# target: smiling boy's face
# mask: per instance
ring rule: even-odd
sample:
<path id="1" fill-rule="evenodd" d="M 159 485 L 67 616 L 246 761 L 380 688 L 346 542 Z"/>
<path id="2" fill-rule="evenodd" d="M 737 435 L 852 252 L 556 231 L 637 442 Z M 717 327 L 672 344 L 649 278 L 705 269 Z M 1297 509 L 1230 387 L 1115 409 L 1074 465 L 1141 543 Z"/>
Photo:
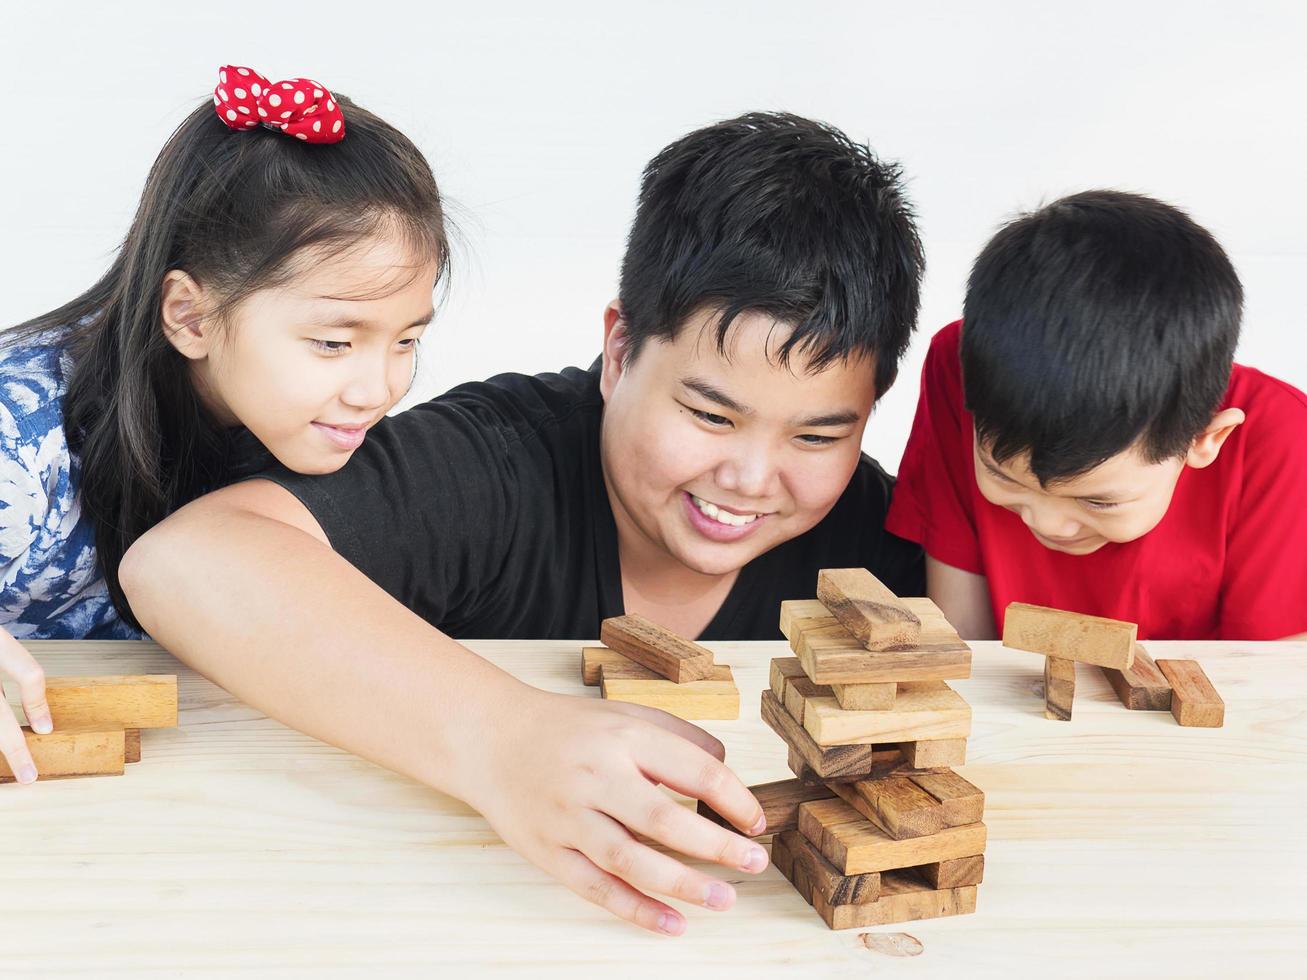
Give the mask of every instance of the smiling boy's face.
<path id="1" fill-rule="evenodd" d="M 731 325 L 725 357 L 717 349 L 714 313 L 692 318 L 673 341 L 650 339 L 634 358 L 623 364 L 625 329 L 616 308 L 610 306 L 601 386 L 605 402 L 602 435 L 603 466 L 619 536 L 668 554 L 688 568 L 706 575 L 728 575 L 777 545 L 814 527 L 828 512 L 846 488 L 859 459 L 861 438 L 874 401 L 874 358 L 838 361 L 816 373 L 807 373 L 808 357 L 796 350 L 783 367 L 774 353 L 791 330 L 758 313 L 742 315 Z"/>
<path id="2" fill-rule="evenodd" d="M 1036 539 L 1047 548 L 1073 555 L 1087 555 L 1110 543 L 1124 543 L 1141 537 L 1153 529 L 1166 514 L 1179 477 L 1186 465 L 1186 457 L 1177 457 L 1156 463 L 1149 462 L 1134 448 L 1115 455 L 1083 475 L 1042 487 L 1028 466 L 1028 453 L 998 463 L 973 435 L 973 451 L 977 485 L 985 499 L 1020 516 Z"/>

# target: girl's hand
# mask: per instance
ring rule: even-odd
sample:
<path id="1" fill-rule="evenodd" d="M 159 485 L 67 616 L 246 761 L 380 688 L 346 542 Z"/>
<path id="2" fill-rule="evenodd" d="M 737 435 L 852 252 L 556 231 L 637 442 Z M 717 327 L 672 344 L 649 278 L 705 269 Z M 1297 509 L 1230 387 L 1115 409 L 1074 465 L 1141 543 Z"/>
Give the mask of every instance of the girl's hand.
<path id="1" fill-rule="evenodd" d="M 34 731 L 45 735 L 54 729 L 46 700 L 44 671 L 31 654 L 4 630 L 0 628 L 0 684 L 7 680 L 17 684 L 29 724 Z M 37 779 L 38 774 L 16 715 L 8 710 L 0 709 L 0 751 L 19 783 L 31 783 Z"/>
<path id="2" fill-rule="evenodd" d="M 506 843 L 584 898 L 648 930 L 676 936 L 685 930 L 685 920 L 676 910 L 645 893 L 657 893 L 713 909 L 728 909 L 736 900 L 733 887 L 635 839 L 640 834 L 688 856 L 721 864 L 736 872 L 758 873 L 768 865 L 764 848 L 703 818 L 657 789 L 660 783 L 679 793 L 705 801 L 740 828 L 760 834 L 765 819 L 757 801 L 725 764 L 722 743 L 701 729 L 664 712 L 642 706 L 554 695 L 532 689 L 502 707 L 502 718 L 470 754 L 452 789 L 479 810 Z"/>

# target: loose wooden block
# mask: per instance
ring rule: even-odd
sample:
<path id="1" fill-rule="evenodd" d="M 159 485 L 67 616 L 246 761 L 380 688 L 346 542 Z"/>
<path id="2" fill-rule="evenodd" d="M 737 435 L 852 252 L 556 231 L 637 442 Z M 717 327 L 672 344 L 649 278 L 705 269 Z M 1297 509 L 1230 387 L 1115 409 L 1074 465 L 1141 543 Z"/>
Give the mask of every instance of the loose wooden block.
<path id="1" fill-rule="evenodd" d="M 788 638 L 806 673 L 815 683 L 827 685 L 958 679 L 970 676 L 971 651 L 930 599 L 913 597 L 901 600 L 921 620 L 922 628 L 918 642 L 871 652 L 841 625 L 795 628 L 800 618 L 790 613 Z"/>
<path id="2" fill-rule="evenodd" d="M 811 736 L 787 711 L 771 690 L 764 690 L 762 694 L 761 719 L 800 755 L 803 760 L 820 778 L 862 777 L 871 771 L 875 764 L 876 747 L 872 745 L 848 745 L 823 749 L 815 743 Z"/>
<path id="3" fill-rule="evenodd" d="M 23 727 L 23 734 L 37 770 L 39 779 L 64 778 L 99 775 L 120 775 L 124 772 L 125 754 L 125 738 L 123 729 L 101 730 L 58 729 L 48 734 L 39 734 Z M 4 759 L 0 756 L 0 782 L 10 782 L 15 780 L 14 774 Z"/>
<path id="4" fill-rule="evenodd" d="M 788 640 L 793 640 L 801 631 L 809 629 L 820 629 L 841 625 L 820 600 L 814 599 L 782 600 L 779 629 L 783 636 Z"/>
<path id="5" fill-rule="evenodd" d="M 913 870 L 919 871 L 928 883 L 935 889 L 954 888 L 979 885 L 983 881 L 984 855 L 973 856 L 932 863 Z"/>
<path id="6" fill-rule="evenodd" d="M 686 720 L 734 720 L 739 718 L 739 693 L 728 666 L 722 665 L 716 675 L 723 678 L 677 683 L 659 676 L 651 679 L 641 676 L 633 676 L 630 668 L 619 665 L 606 664 L 601 667 L 601 696 L 608 700 L 639 704 L 660 709 Z"/>
<path id="7" fill-rule="evenodd" d="M 1141 644 L 1135 644 L 1134 657 L 1131 667 L 1121 670 L 1107 667 L 1101 668 L 1113 690 L 1126 708 L 1133 710 L 1147 710 L 1170 711 L 1172 701 L 1172 687 Z"/>
<path id="8" fill-rule="evenodd" d="M 877 872 L 851 876 L 841 875 L 811 842 L 796 831 L 788 831 L 781 835 L 794 867 L 803 869 L 811 886 L 813 894 L 820 894 L 830 905 L 858 905 L 876 901 L 879 896 L 881 875 Z"/>
<path id="9" fill-rule="evenodd" d="M 800 724 L 804 723 L 805 705 L 811 700 L 825 698 L 833 701 L 830 688 L 815 684 L 806 675 L 787 679 L 784 696 L 782 702 L 786 709 Z"/>
<path id="10" fill-rule="evenodd" d="M 836 784 L 854 782 L 864 779 L 876 779 L 887 778 L 891 776 L 912 774 L 918 771 L 908 765 L 902 754 L 896 746 L 875 746 L 871 769 L 864 772 L 825 777 L 818 775 L 793 747 L 789 747 L 787 761 L 792 772 L 803 781 L 832 786 Z"/>
<path id="11" fill-rule="evenodd" d="M 135 763 L 140 761 L 141 755 L 141 733 L 139 729 L 129 729 L 124 731 L 124 762 L 129 763 Z"/>
<path id="12" fill-rule="evenodd" d="M 784 834 L 776 834 L 771 841 L 770 864 L 786 879 L 793 882 L 793 857 L 785 843 L 786 838 Z"/>
<path id="13" fill-rule="evenodd" d="M 940 772 L 913 774 L 907 777 L 942 804 L 944 826 L 952 827 L 981 822 L 983 817 L 984 793 L 964 778 L 951 770 L 946 769 Z"/>
<path id="14" fill-rule="evenodd" d="M 928 836 L 940 832 L 945 826 L 943 804 L 908 777 L 893 777 L 885 779 L 865 780 L 843 784 L 832 784 L 831 788 L 847 804 L 874 823 L 890 837 L 899 840 Z"/>
<path id="15" fill-rule="evenodd" d="M 895 840 L 840 799 L 806 802 L 799 806 L 799 829 L 841 873 L 846 875 L 905 868 L 984 853 L 987 830 L 983 822 L 945 829 L 931 836 Z"/>
<path id="16" fill-rule="evenodd" d="M 178 722 L 177 679 L 175 675 L 131 675 L 127 676 L 104 676 L 52 677 L 46 678 L 46 697 L 55 729 L 94 729 L 174 727 Z"/>
<path id="17" fill-rule="evenodd" d="M 817 891 L 812 894 L 811 904 L 831 929 L 864 928 L 948 916 L 973 913 L 976 909 L 977 891 L 975 886 L 936 890 L 915 874 L 901 871 L 892 871 L 881 875 L 880 896 L 876 902 L 860 905 L 831 906 Z"/>
<path id="18" fill-rule="evenodd" d="M 1172 714 L 1180 725 L 1188 727 L 1223 727 L 1224 703 L 1199 664 L 1192 660 L 1157 660 L 1156 664 L 1172 687 Z"/>
<path id="19" fill-rule="evenodd" d="M 1047 656 L 1044 670 L 1045 696 L 1046 703 L 1045 717 L 1049 719 L 1067 721 L 1071 720 L 1075 687 L 1075 661 L 1052 656 Z"/>
<path id="20" fill-rule="evenodd" d="M 599 686 L 601 681 L 601 668 L 607 665 L 624 666 L 637 671 L 643 671 L 647 680 L 662 677 L 655 672 L 639 665 L 623 655 L 605 647 L 586 646 L 582 648 L 582 681 L 585 686 Z"/>
<path id="21" fill-rule="evenodd" d="M 931 769 L 964 765 L 966 761 L 967 739 L 947 739 L 927 741 L 912 741 L 899 743 L 898 748 L 902 753 L 907 764 L 914 769 Z"/>
<path id="22" fill-rule="evenodd" d="M 834 696 L 840 707 L 847 710 L 888 710 L 893 708 L 897 692 L 897 684 L 893 682 L 863 684 L 834 684 L 830 686 Z"/>
<path id="23" fill-rule="evenodd" d="M 824 784 L 795 778 L 749 787 L 751 791 L 761 806 L 766 820 L 766 827 L 758 836 L 796 830 L 798 825 L 798 808 L 801 803 L 816 800 L 833 798 L 835 793 Z M 743 833 L 704 802 L 700 801 L 697 808 L 699 814 L 720 825 L 738 833 Z"/>
<path id="24" fill-rule="evenodd" d="M 707 678 L 713 665 L 713 655 L 710 651 L 694 642 L 683 638 L 635 613 L 604 620 L 601 625 L 601 641 L 607 647 L 677 683 L 684 683 Z"/>
<path id="25" fill-rule="evenodd" d="M 847 569 L 826 569 L 819 572 L 817 589 L 818 597 L 836 619 L 867 649 L 880 650 L 918 642 L 921 632 L 921 621 L 897 596 L 866 569 L 851 568 Z"/>
<path id="26" fill-rule="evenodd" d="M 806 679 L 792 682 L 787 689 L 787 708 L 792 692 L 801 701 L 802 723 L 820 746 L 874 742 L 880 744 L 896 742 L 968 738 L 971 730 L 971 709 L 964 699 L 941 681 L 899 683 L 893 709 L 884 711 L 847 711 L 841 708 L 835 698 L 800 694 L 804 683 L 811 684 Z M 791 714 L 799 719 L 799 710 L 791 710 Z"/>
<path id="27" fill-rule="evenodd" d="M 784 658 L 775 658 L 770 662 L 769 681 L 770 688 L 780 702 L 784 703 L 786 688 L 791 680 L 806 677 L 801 664 L 795 656 Z"/>
<path id="28" fill-rule="evenodd" d="M 1006 608 L 1002 641 L 1005 646 L 1069 660 L 1120 669 L 1128 668 L 1132 664 L 1137 635 L 1137 624 L 1017 602 L 1012 602 Z"/>

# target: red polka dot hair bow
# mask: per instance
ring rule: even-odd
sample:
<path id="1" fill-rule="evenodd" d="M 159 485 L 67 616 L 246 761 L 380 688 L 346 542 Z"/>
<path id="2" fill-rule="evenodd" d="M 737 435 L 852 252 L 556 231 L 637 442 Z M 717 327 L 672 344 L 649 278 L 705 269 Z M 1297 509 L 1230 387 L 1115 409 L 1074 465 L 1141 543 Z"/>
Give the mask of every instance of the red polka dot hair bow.
<path id="1" fill-rule="evenodd" d="M 344 117 L 333 94 L 319 83 L 310 79 L 296 78 L 274 82 L 249 68 L 227 65 L 219 69 L 219 80 L 214 93 L 214 105 L 219 116 L 229 128 L 239 130 L 253 128 L 261 124 L 303 141 L 315 143 L 333 143 L 345 138 Z"/>

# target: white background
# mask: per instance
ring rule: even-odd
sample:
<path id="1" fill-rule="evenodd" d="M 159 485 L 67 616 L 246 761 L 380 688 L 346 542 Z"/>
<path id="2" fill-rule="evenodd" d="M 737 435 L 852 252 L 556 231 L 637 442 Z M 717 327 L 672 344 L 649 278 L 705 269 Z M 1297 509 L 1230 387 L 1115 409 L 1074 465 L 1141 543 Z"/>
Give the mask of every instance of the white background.
<path id="1" fill-rule="evenodd" d="M 149 166 L 167 136 L 199 99 L 210 97 L 220 63 L 247 64 L 274 78 L 307 75 L 367 106 L 407 132 L 428 155 L 462 230 L 452 294 L 423 346 L 423 367 L 410 401 L 503 370 L 534 372 L 589 362 L 599 351 L 602 309 L 612 295 L 642 166 L 663 145 L 697 126 L 750 109 L 786 109 L 832 122 L 906 168 L 926 244 L 928 269 L 920 327 L 903 372 L 870 424 L 865 446 L 895 471 L 912 417 L 920 360 L 931 332 L 958 315 L 968 264 L 1000 220 L 1070 191 L 1104 185 L 1154 194 L 1186 208 L 1222 240 L 1246 284 L 1247 312 L 1239 358 L 1307 389 L 1307 347 L 1299 325 L 1296 288 L 1307 269 L 1307 3 L 1276 3 L 726 3 L 187 3 L 7 5 L 0 27 L 0 322 L 7 326 L 63 303 L 99 277 L 127 226 Z"/>

